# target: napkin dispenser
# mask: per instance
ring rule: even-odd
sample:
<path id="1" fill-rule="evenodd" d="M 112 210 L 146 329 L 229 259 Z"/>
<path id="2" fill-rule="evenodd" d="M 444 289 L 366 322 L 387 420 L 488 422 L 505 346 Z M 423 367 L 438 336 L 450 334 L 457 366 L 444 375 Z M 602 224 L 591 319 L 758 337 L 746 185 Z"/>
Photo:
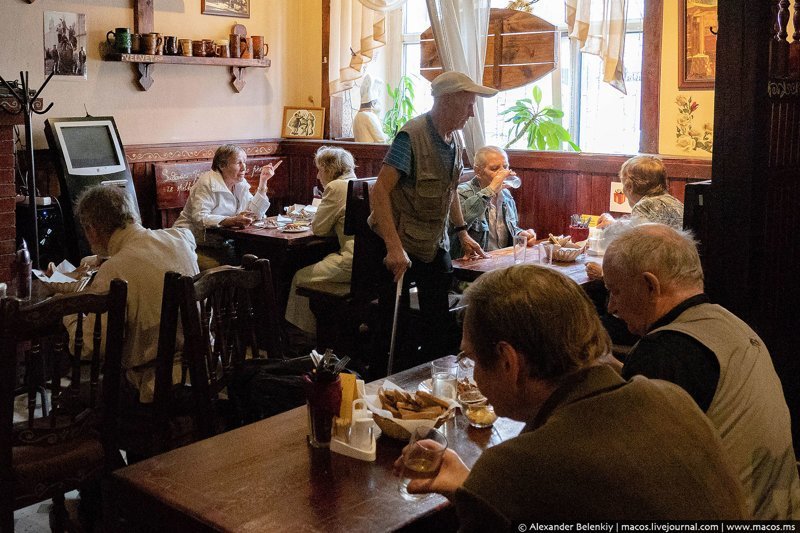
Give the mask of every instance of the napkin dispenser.
<path id="1" fill-rule="evenodd" d="M 376 461 L 376 436 L 374 430 L 374 423 L 371 412 L 367 407 L 366 401 L 362 399 L 357 399 L 352 402 L 352 414 L 349 425 L 343 425 L 339 423 L 334 423 L 334 431 L 329 448 L 333 452 L 364 461 Z M 337 420 L 347 420 L 341 418 Z"/>

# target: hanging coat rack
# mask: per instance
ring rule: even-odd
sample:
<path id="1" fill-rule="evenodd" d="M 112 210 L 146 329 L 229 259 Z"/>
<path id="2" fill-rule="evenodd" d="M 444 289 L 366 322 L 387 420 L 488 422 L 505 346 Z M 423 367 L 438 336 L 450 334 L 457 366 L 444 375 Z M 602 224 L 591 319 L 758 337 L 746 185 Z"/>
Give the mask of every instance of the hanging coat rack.
<path id="1" fill-rule="evenodd" d="M 20 72 L 20 89 L 13 86 L 0 76 L 0 81 L 15 99 L 16 103 L 6 101 L 0 102 L 0 106 L 7 112 L 14 115 L 24 112 L 24 122 L 26 134 L 26 145 L 28 154 L 29 170 L 27 187 L 28 187 L 29 206 L 31 210 L 33 243 L 28 243 L 32 258 L 33 267 L 39 269 L 39 247 L 36 181 L 33 140 L 32 116 L 34 113 L 39 115 L 47 113 L 53 106 L 52 102 L 42 110 L 42 103 L 38 98 L 53 76 L 55 71 L 51 73 L 37 91 L 33 92 L 29 90 L 29 72 Z"/>

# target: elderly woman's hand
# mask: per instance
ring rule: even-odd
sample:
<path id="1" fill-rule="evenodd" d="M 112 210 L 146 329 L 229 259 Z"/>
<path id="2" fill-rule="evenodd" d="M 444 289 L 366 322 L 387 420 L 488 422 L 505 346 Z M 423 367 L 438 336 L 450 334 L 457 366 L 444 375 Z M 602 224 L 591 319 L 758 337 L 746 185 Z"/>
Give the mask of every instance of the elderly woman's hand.
<path id="1" fill-rule="evenodd" d="M 613 216 L 608 213 L 604 213 L 599 216 L 597 224 L 597 228 L 603 228 L 607 227 L 616 221 L 614 220 Z"/>
<path id="2" fill-rule="evenodd" d="M 254 221 L 255 217 L 253 213 L 249 212 L 243 212 L 234 216 L 228 217 L 222 220 L 219 225 L 223 227 L 244 228 L 249 226 Z"/>
<path id="3" fill-rule="evenodd" d="M 263 166 L 261 170 L 259 182 L 259 189 L 263 189 L 266 190 L 267 186 L 267 182 L 274 176 L 275 172 L 282 162 L 282 160 L 278 160 L 276 164 L 270 163 Z"/>

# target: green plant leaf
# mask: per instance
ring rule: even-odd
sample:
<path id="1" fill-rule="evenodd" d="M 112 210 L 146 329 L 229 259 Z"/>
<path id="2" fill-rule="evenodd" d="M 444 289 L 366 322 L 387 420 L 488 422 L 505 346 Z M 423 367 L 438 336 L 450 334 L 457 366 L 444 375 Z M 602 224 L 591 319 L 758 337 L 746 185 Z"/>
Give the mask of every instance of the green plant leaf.
<path id="1" fill-rule="evenodd" d="M 541 104 L 542 97 L 542 93 L 541 89 L 538 85 L 534 85 L 532 92 L 533 97 L 537 105 Z"/>
<path id="2" fill-rule="evenodd" d="M 564 116 L 564 112 L 558 109 L 557 109 L 550 107 L 548 107 L 543 110 L 543 113 L 547 116 L 551 118 L 559 119 L 563 117 Z"/>

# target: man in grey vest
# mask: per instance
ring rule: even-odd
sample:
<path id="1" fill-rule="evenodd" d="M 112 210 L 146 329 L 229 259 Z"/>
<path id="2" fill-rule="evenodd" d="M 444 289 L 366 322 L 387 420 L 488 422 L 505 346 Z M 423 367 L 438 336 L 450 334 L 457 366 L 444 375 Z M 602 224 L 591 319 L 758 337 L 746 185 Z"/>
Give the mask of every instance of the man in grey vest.
<path id="1" fill-rule="evenodd" d="M 608 247 L 603 262 L 605 284 L 609 291 L 608 310 L 625 321 L 630 331 L 643 337 L 633 348 L 622 367 L 622 376 L 626 378 L 639 374 L 676 383 L 689 393 L 719 431 L 724 447 L 744 486 L 750 509 L 755 519 L 800 519 L 800 483 L 795 463 L 790 426 L 790 416 L 779 379 L 774 369 L 768 350 L 756 333 L 742 321 L 721 306 L 710 303 L 704 292 L 704 278 L 695 242 L 690 235 L 661 224 L 650 223 L 633 227 L 616 238 Z"/>
<path id="2" fill-rule="evenodd" d="M 444 355 L 447 349 L 445 333 L 448 322 L 448 293 L 452 268 L 446 227 L 449 216 L 464 250 L 485 257 L 483 250 L 467 233 L 456 190 L 463 165 L 462 159 L 463 143 L 459 131 L 474 114 L 475 98 L 494 96 L 498 91 L 477 84 L 464 74 L 451 71 L 439 75 L 432 83 L 433 106 L 431 111 L 409 121 L 396 136 L 383 163 L 371 196 L 372 213 L 369 222 L 386 244 L 387 253 L 384 263 L 396 282 L 409 270 L 404 282 L 415 281 L 418 289 L 422 328 L 422 356 L 427 359 Z"/>

